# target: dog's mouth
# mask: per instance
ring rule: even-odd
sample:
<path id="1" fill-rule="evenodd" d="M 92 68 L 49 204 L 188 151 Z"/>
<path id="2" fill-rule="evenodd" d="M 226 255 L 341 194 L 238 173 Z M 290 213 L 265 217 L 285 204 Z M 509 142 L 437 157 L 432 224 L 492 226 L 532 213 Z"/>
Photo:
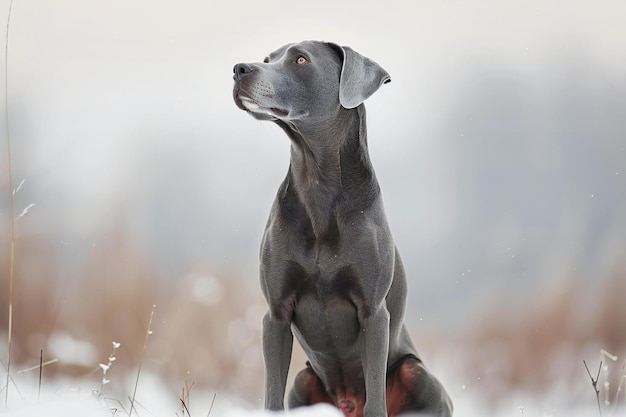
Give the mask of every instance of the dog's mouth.
<path id="1" fill-rule="evenodd" d="M 240 83 L 236 82 L 233 92 L 233 97 L 237 107 L 249 113 L 259 119 L 268 119 L 273 120 L 286 118 L 289 114 L 289 112 L 283 109 L 276 107 L 265 107 L 252 97 Z"/>
<path id="2" fill-rule="evenodd" d="M 248 111 L 248 108 L 244 106 L 243 101 L 244 99 L 251 100 L 245 93 L 241 87 L 240 83 L 236 81 L 234 85 L 233 92 L 233 98 L 234 100 L 236 105 L 242 110 Z"/>
<path id="3" fill-rule="evenodd" d="M 261 106 L 258 102 L 253 99 L 246 96 L 239 95 L 239 101 L 243 109 L 255 113 L 266 113 L 278 116 L 279 117 L 286 117 L 288 114 L 288 112 L 278 108 L 273 107 L 267 108 Z"/>
<path id="4" fill-rule="evenodd" d="M 287 117 L 289 113 L 287 111 L 277 108 L 273 107 L 268 110 L 271 112 L 271 113 L 277 116 L 277 118 L 282 119 Z"/>

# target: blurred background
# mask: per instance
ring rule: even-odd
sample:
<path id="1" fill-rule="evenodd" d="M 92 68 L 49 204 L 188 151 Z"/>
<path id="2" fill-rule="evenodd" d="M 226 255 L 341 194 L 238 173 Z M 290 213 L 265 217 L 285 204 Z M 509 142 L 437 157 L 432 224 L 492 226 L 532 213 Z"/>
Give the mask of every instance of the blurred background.
<path id="1" fill-rule="evenodd" d="M 260 324 L 265 307 L 258 284 L 258 247 L 271 202 L 288 168 L 289 141 L 277 126 L 256 121 L 235 107 L 231 97 L 233 64 L 258 61 L 285 43 L 315 38 L 347 45 L 380 63 L 393 79 L 366 102 L 371 156 L 382 188 L 388 217 L 411 281 L 406 321 L 426 362 L 443 381 L 458 404 L 469 399 L 484 406 L 551 410 L 595 401 L 582 360 L 595 370 L 603 358 L 602 395 L 613 404 L 626 355 L 626 33 L 623 25 L 626 7 L 622 1 L 369 1 L 265 2 L 66 0 L 50 2 L 15 0 L 12 8 L 8 52 L 7 89 L 10 135 L 10 156 L 5 134 L 0 141 L 0 361 L 6 370 L 7 354 L 11 192 L 19 187 L 14 199 L 15 251 L 12 371 L 38 364 L 41 350 L 45 359 L 58 359 L 45 373 L 98 380 L 98 363 L 106 362 L 113 341 L 121 343 L 110 380 L 137 371 L 152 309 L 156 306 L 143 366 L 178 393 L 186 381 L 239 398 L 251 407 L 258 407 L 262 391 Z M 0 23 L 7 22 L 9 1 L 1 0 Z M 304 366 L 304 356 L 294 352 L 294 372 Z M 8 159 L 12 162 L 13 184 L 9 182 Z M 614 360 L 600 353 L 601 349 L 618 357 Z M 618 402 L 626 404 L 623 387 Z"/>

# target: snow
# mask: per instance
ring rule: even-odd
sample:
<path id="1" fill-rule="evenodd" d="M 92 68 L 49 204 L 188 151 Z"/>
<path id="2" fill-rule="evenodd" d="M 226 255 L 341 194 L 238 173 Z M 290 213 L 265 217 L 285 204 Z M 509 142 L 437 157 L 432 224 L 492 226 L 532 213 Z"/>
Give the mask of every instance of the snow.
<path id="1" fill-rule="evenodd" d="M 321 404 L 315 406 L 288 411 L 290 416 L 299 417 L 341 417 L 342 415 L 337 409 L 329 405 Z M 236 410 L 235 409 L 226 413 L 226 417 L 256 417 L 275 416 L 281 413 L 274 413 L 257 410 L 258 411 Z"/>
<path id="2" fill-rule="evenodd" d="M 4 409 L 4 404 L 0 404 L 0 417 L 29 417 L 34 416 L 57 417 L 95 417 L 128 416 L 129 400 L 124 401 L 99 397 L 86 385 L 80 388 L 71 385 L 72 381 L 58 381 L 41 392 L 41 400 L 36 400 L 38 396 L 38 387 L 33 379 L 28 386 L 19 385 L 19 395 L 13 386 L 11 392 L 8 409 Z M 488 415 L 492 417 L 592 417 L 599 415 L 594 401 L 589 402 L 584 408 L 568 409 L 557 409 L 544 405 L 540 406 L 524 395 L 513 395 L 507 405 L 495 411 L 471 397 L 455 398 L 455 417 L 474 417 Z M 147 374 L 140 384 L 138 397 L 135 405 L 137 412 L 132 416 L 162 416 L 167 417 L 189 415 L 182 412 L 179 399 L 165 388 L 163 383 L 156 376 Z M 255 409 L 243 408 L 239 400 L 218 393 L 214 404 L 211 404 L 215 393 L 191 392 L 190 403 L 190 415 L 195 416 L 228 417 L 275 417 L 284 413 L 262 411 L 260 405 Z M 286 415 L 294 417 L 342 417 L 340 411 L 324 403 L 316 406 L 287 411 Z M 623 410 L 607 414 L 613 417 L 626 417 Z"/>
<path id="3" fill-rule="evenodd" d="M 47 352 L 52 356 L 67 364 L 73 364 L 81 366 L 91 366 L 97 359 L 97 349 L 90 342 L 76 339 L 69 334 L 63 331 L 58 331 L 52 334 L 48 342 Z"/>
<path id="4" fill-rule="evenodd" d="M 107 385 L 101 384 L 97 377 L 86 379 L 61 378 L 50 380 L 44 379 L 40 390 L 37 372 L 16 374 L 11 380 L 7 406 L 5 407 L 5 392 L 0 381 L 0 417 L 30 417 L 34 416 L 57 417 L 126 417 L 130 408 L 129 393 L 133 392 L 135 378 L 132 374 L 125 378 L 116 378 Z M 146 371 L 141 376 L 138 386 L 133 416 L 144 417 L 166 417 L 183 416 L 240 417 L 268 417 L 280 414 L 262 411 L 261 401 L 256 405 L 247 404 L 225 393 L 192 389 L 187 400 L 188 412 L 183 413 L 179 393 L 175 392 L 156 374 Z M 291 411 L 287 414 L 296 417 L 343 417 L 338 410 L 328 405 L 319 405 Z M 1 382 L 7 375 L 0 374 Z"/>
<path id="5" fill-rule="evenodd" d="M 60 400 L 44 402 L 24 406 L 14 409 L 10 409 L 5 413 L 0 413 L 4 417 L 30 417 L 40 415 L 44 415 L 47 417 L 82 417 L 86 416 L 97 417 L 126 416 L 126 412 L 113 412 L 108 410 L 105 405 L 94 398 L 87 400 Z M 342 417 L 342 414 L 335 408 L 329 405 L 321 404 L 315 406 L 289 411 L 287 415 L 295 417 Z M 211 415 L 223 417 L 266 417 L 275 416 L 281 413 L 263 411 L 261 410 L 248 410 L 237 408 L 232 408 L 228 410 L 222 410 L 219 414 L 211 412 Z M 170 416 L 176 415 L 174 410 L 166 410 L 160 413 L 149 409 L 149 413 L 144 410 L 140 410 L 139 415 Z"/>
<path id="6" fill-rule="evenodd" d="M 9 409 L 5 416 L 9 417 L 30 417 L 34 416 L 59 417 L 76 417 L 80 416 L 101 417 L 110 417 L 112 413 L 92 402 L 59 400 L 61 401 L 44 402 L 34 405 L 25 406 L 13 410 Z"/>
<path id="7" fill-rule="evenodd" d="M 133 392 L 137 377 L 132 375 L 112 378 L 111 384 L 102 385 L 97 377 L 74 379 L 64 378 L 44 380 L 40 391 L 38 376 L 36 372 L 14 374 L 9 390 L 8 407 L 4 403 L 5 390 L 0 390 L 0 417 L 29 417 L 34 416 L 57 417 L 126 417 L 130 408 L 129 393 Z M 255 404 L 249 404 L 231 394 L 194 388 L 188 394 L 186 405 L 190 411 L 183 413 L 180 398 L 180 391 L 153 372 L 142 373 L 137 389 L 133 416 L 142 417 L 206 416 L 215 417 L 274 417 L 284 414 L 263 411 L 260 398 Z M 503 417 L 598 417 L 597 403 L 589 386 L 589 390 L 576 405 L 569 401 L 571 384 L 554 385 L 549 395 L 540 396 L 526 392 L 509 392 L 502 397 L 498 407 L 488 404 L 469 386 L 451 391 L 455 407 L 455 417 L 476 417 L 480 416 Z M 296 417 L 343 417 L 339 410 L 329 405 L 321 404 L 316 406 L 288 411 L 286 415 Z M 616 409 L 611 406 L 603 406 L 603 415 L 613 417 L 626 417 L 626 406 Z"/>
<path id="8" fill-rule="evenodd" d="M 34 416 L 59 417 L 82 417 L 86 416 L 97 417 L 127 416 L 126 412 L 119 411 L 115 412 L 110 411 L 101 403 L 94 398 L 86 400 L 57 400 L 22 406 L 0 413 L 4 417 L 30 417 Z M 554 411 L 542 411 L 534 410 L 517 405 L 509 410 L 491 414 L 474 407 L 458 409 L 455 412 L 455 417 L 471 417 L 487 415 L 496 416 L 554 417 L 591 417 L 599 415 L 597 409 L 591 408 L 580 410 Z M 341 413 L 334 407 L 324 404 L 320 404 L 315 406 L 287 411 L 286 415 L 294 417 L 342 417 Z M 283 413 L 251 410 L 233 407 L 225 410 L 213 410 L 209 416 L 228 417 L 275 417 Z M 180 410 L 164 410 L 160 411 L 139 409 L 139 413 L 132 415 L 161 416 L 169 416 L 182 415 Z M 611 416 L 616 417 L 624 416 L 624 413 L 612 413 Z M 206 412 L 197 414 L 192 411 L 191 415 L 206 416 Z"/>

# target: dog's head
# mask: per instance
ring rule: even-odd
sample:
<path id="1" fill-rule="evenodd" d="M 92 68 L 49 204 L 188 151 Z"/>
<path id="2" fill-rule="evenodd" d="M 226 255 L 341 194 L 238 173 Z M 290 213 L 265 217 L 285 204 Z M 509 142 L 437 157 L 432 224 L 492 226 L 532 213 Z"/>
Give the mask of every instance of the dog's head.
<path id="1" fill-rule="evenodd" d="M 359 54 L 348 47 L 342 47 L 335 44 L 315 41 L 305 41 L 300 43 L 283 46 L 271 54 L 261 63 L 243 63 L 235 65 L 233 97 L 238 107 L 247 111 L 259 120 L 298 120 L 306 118 L 322 118 L 337 111 L 340 105 L 348 109 L 357 107 L 383 84 L 391 81 L 388 73 L 375 62 Z"/>

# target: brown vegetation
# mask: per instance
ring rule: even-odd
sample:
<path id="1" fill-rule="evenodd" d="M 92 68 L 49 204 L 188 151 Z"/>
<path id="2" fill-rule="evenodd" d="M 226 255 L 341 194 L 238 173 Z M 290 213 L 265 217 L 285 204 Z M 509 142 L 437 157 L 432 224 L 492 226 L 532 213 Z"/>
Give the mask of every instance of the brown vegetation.
<path id="1" fill-rule="evenodd" d="M 13 349 L 14 370 L 38 364 L 40 350 L 44 350 L 44 360 L 52 359 L 50 339 L 63 332 L 78 341 L 86 341 L 95 351 L 90 363 L 62 360 L 46 368 L 47 375 L 60 374 L 82 375 L 99 383 L 98 363 L 107 361 L 112 341 L 122 343 L 108 378 L 113 379 L 137 371 L 152 306 L 156 304 L 152 331 L 143 364 L 144 369 L 160 373 L 176 393 L 186 380 L 209 389 L 235 393 L 254 404 L 261 394 L 262 365 L 260 339 L 260 325 L 265 306 L 258 287 L 245 280 L 216 271 L 205 265 L 195 266 L 178 279 L 166 280 L 152 267 L 138 245 L 133 244 L 121 227 L 111 229 L 106 237 L 86 249 L 83 263 L 73 270 L 60 263 L 60 244 L 48 242 L 28 233 L 28 224 L 25 220 L 16 243 Z M 582 363 L 583 358 L 596 370 L 601 348 L 621 358 L 601 374 L 601 381 L 610 381 L 609 398 L 614 398 L 621 375 L 621 362 L 626 354 L 626 264 L 621 264 L 596 288 L 571 277 L 538 290 L 533 303 L 515 311 L 497 303 L 486 309 L 477 323 L 469 323 L 464 333 L 449 341 L 432 334 L 431 350 L 453 344 L 460 346 L 462 369 L 453 369 L 459 379 L 482 381 L 477 393 L 491 404 L 519 389 L 539 393 L 546 392 L 556 383 L 565 384 L 572 401 L 590 401 L 589 389 Z M 6 317 L 8 279 L 4 273 L 0 277 L 0 315 Z M 9 255 L 3 248 L 0 252 L 0 266 L 6 270 Z M 0 335 L 7 333 L 5 319 L 0 321 Z"/>

